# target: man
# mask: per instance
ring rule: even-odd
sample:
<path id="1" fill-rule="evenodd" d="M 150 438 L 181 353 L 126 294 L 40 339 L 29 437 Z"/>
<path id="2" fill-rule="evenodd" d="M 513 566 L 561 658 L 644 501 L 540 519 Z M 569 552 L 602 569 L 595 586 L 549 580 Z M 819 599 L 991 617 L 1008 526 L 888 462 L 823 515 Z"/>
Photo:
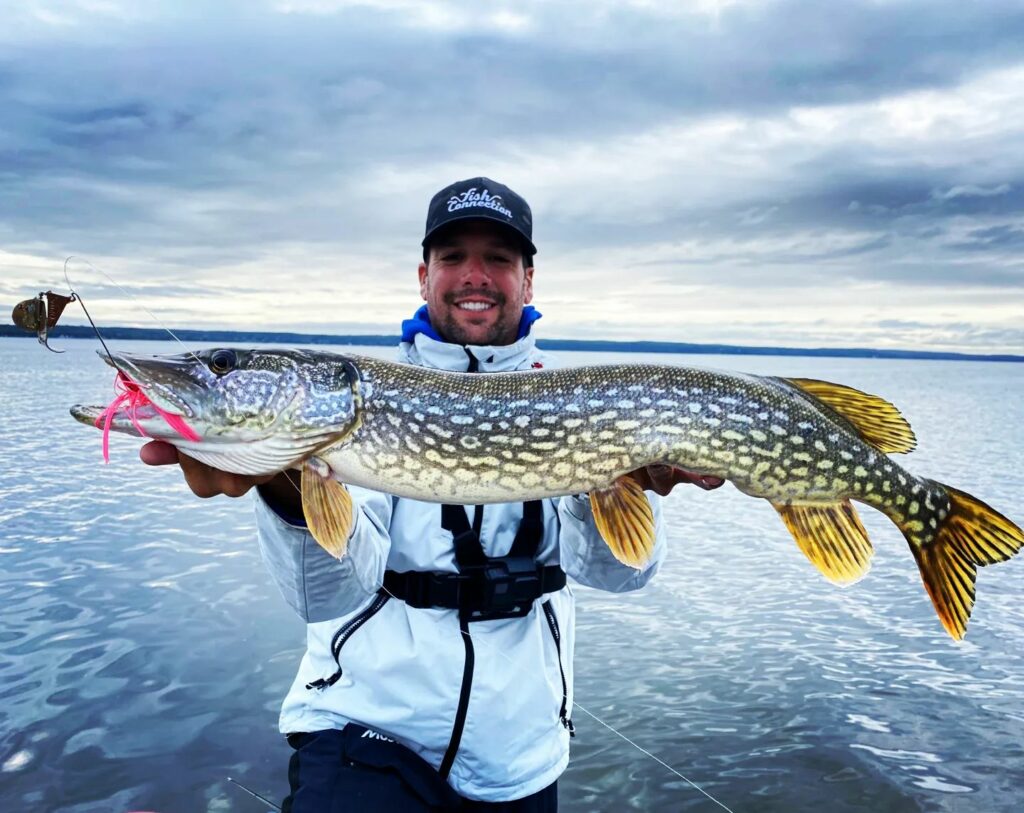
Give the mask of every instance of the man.
<path id="1" fill-rule="evenodd" d="M 198 496 L 241 495 L 258 484 L 257 514 L 261 549 L 287 602 L 307 621 L 307 652 L 282 709 L 280 726 L 295 749 L 289 772 L 292 793 L 284 807 L 294 813 L 389 810 L 555 811 L 556 781 L 567 765 L 571 734 L 574 600 L 565 578 L 617 593 L 641 588 L 656 571 L 666 549 L 657 498 L 651 499 L 657 530 L 653 559 L 639 572 L 618 562 L 597 532 L 586 495 L 530 503 L 463 507 L 417 502 L 350 486 L 357 515 L 345 558 L 334 560 L 306 532 L 296 486 L 288 473 L 254 479 L 217 471 L 177 453 L 166 444 L 151 443 L 141 450 L 145 463 L 180 462 L 189 485 Z M 524 199 L 507 187 L 480 176 L 445 187 L 431 200 L 418 275 L 425 306 L 404 324 L 399 356 L 406 363 L 455 371 L 482 373 L 544 367 L 548 362 L 536 347 L 531 327 L 540 315 L 530 305 L 533 294 L 532 214 Z M 721 482 L 658 465 L 631 473 L 645 488 L 665 495 L 679 481 L 713 488 Z"/>

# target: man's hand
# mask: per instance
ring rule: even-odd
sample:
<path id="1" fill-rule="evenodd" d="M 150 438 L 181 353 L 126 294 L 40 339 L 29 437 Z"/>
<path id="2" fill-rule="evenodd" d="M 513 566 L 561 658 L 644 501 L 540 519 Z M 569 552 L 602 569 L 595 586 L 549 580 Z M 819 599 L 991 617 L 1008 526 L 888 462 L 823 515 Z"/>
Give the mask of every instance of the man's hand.
<path id="1" fill-rule="evenodd" d="M 711 490 L 719 487 L 724 483 L 723 479 L 708 475 L 699 475 L 670 465 L 660 464 L 652 464 L 629 473 L 645 490 L 650 490 L 662 496 L 668 495 L 675 486 L 681 483 L 691 483 L 705 490 Z"/>
<path id="2" fill-rule="evenodd" d="M 186 483 L 196 496 L 204 499 L 223 494 L 232 497 L 239 497 L 245 494 L 254 486 L 263 486 L 261 493 L 276 507 L 293 516 L 302 516 L 301 501 L 296 481 L 286 472 L 260 476 L 241 475 L 222 471 L 181 453 L 170 444 L 159 441 L 152 441 L 140 448 L 140 458 L 144 463 L 155 466 L 177 464 L 181 467 Z"/>

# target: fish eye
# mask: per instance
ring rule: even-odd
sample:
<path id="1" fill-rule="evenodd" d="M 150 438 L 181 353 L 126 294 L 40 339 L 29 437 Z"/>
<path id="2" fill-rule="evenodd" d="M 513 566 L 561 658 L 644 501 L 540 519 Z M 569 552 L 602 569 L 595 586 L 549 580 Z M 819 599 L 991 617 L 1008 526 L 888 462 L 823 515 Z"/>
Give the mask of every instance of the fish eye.
<path id="1" fill-rule="evenodd" d="M 235 352 L 230 349 L 220 349 L 213 352 L 210 357 L 209 366 L 212 372 L 218 375 L 224 375 L 235 369 L 237 362 L 237 358 Z"/>

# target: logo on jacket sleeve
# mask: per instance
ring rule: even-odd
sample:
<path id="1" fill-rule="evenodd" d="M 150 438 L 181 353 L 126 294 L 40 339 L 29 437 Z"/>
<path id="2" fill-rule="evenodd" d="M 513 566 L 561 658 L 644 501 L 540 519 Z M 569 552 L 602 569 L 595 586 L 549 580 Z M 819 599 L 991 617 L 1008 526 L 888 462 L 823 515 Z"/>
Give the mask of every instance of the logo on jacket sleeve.
<path id="1" fill-rule="evenodd" d="M 375 740 L 394 743 L 396 741 L 377 732 L 367 729 L 361 734 L 361 738 L 368 738 Z"/>
<path id="2" fill-rule="evenodd" d="M 513 217 L 512 213 L 504 204 L 500 195 L 490 195 L 485 187 L 482 192 L 478 192 L 475 186 L 459 195 L 454 195 L 449 199 L 447 208 L 449 213 L 468 208 L 479 207 L 493 210 L 509 218 Z"/>

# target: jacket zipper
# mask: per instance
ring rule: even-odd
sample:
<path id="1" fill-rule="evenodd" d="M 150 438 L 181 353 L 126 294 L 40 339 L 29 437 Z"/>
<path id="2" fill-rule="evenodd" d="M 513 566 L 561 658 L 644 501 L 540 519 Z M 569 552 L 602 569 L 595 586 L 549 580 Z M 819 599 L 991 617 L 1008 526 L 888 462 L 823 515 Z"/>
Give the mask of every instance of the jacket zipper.
<path id="1" fill-rule="evenodd" d="M 356 631 L 378 613 L 389 600 L 390 595 L 380 590 L 369 606 L 338 629 L 332 638 L 331 645 L 331 651 L 337 665 L 336 671 L 330 677 L 318 679 L 306 684 L 306 689 L 323 689 L 333 685 L 342 677 L 343 671 L 340 662 L 340 654 L 343 647 Z"/>
<path id="2" fill-rule="evenodd" d="M 560 642 L 560 631 L 554 611 L 548 599 L 542 605 L 552 636 L 555 642 L 563 693 L 561 707 L 559 713 L 559 719 L 562 724 L 569 732 L 570 737 L 575 737 L 575 728 L 568 711 L 568 703 L 567 682 L 562 662 Z"/>
<path id="3" fill-rule="evenodd" d="M 475 652 L 468 626 L 469 622 L 468 617 L 460 615 L 460 632 L 463 639 L 465 655 L 464 666 L 459 698 L 451 738 L 438 770 L 441 778 L 446 780 L 451 770 L 461 742 L 468 710 L 468 704 L 472 686 L 475 662 Z"/>

